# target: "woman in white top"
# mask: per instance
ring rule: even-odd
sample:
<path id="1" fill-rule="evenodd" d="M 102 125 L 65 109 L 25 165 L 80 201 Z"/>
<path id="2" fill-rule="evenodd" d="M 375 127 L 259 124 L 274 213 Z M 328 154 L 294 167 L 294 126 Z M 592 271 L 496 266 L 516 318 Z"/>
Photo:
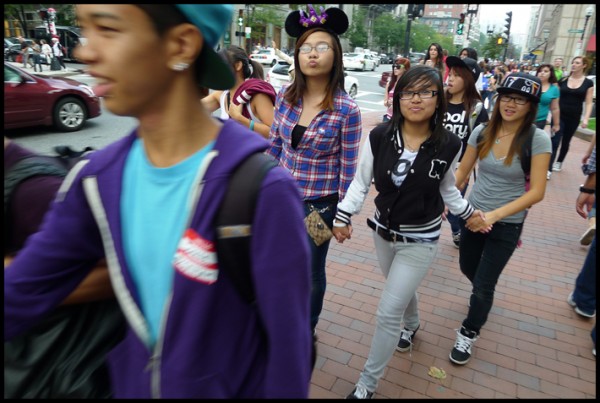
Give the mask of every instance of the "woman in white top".
<path id="1" fill-rule="evenodd" d="M 234 96 L 239 87 L 243 85 L 247 79 L 257 79 L 261 80 L 260 84 L 268 90 L 269 86 L 275 96 L 275 90 L 264 79 L 262 66 L 257 62 L 250 59 L 243 48 L 231 45 L 225 50 L 220 53 L 230 60 L 236 79 L 234 87 L 229 90 L 221 91 L 214 91 L 201 100 L 204 105 L 211 113 L 220 108 L 220 119 L 226 119 L 231 118 L 235 120 L 266 138 L 268 138 L 274 115 L 274 97 L 272 100 L 267 94 L 260 92 L 254 93 L 249 101 L 238 104 L 234 103 Z"/>

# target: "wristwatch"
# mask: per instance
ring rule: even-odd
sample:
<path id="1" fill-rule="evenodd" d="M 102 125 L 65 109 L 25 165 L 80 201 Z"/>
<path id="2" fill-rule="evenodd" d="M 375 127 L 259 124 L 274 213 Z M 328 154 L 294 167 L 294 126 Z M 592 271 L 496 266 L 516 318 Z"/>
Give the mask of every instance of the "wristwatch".
<path id="1" fill-rule="evenodd" d="M 595 189 L 587 188 L 583 185 L 581 185 L 579 189 L 580 192 L 589 194 L 593 194 L 595 193 Z"/>

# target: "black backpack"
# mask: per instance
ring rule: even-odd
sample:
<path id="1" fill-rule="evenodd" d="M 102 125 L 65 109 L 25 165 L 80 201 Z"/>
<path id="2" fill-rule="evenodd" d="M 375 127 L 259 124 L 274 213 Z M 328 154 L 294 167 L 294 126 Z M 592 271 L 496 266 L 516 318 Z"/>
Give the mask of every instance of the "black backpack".
<path id="1" fill-rule="evenodd" d="M 4 253 L 13 252 L 18 248 L 10 243 L 10 230 L 11 222 L 9 213 L 10 209 L 11 195 L 18 185 L 25 180 L 35 176 L 54 176 L 65 177 L 69 170 L 80 160 L 84 158 L 90 152 L 94 150 L 91 146 L 80 151 L 76 151 L 67 146 L 56 146 L 54 149 L 55 155 L 50 156 L 36 155 L 29 156 L 20 160 L 9 169 L 4 175 Z"/>
<path id="2" fill-rule="evenodd" d="M 278 165 L 277 161 L 270 156 L 262 153 L 255 153 L 246 159 L 235 171 L 230 179 L 223 203 L 216 219 L 217 237 L 216 244 L 217 256 L 220 269 L 230 278 L 238 292 L 247 303 L 253 305 L 256 301 L 255 291 L 251 273 L 250 248 L 254 215 L 257 197 L 264 177 L 270 169 Z M 311 362 L 313 369 L 316 362 L 316 338 L 313 337 L 313 346 L 311 354 Z"/>

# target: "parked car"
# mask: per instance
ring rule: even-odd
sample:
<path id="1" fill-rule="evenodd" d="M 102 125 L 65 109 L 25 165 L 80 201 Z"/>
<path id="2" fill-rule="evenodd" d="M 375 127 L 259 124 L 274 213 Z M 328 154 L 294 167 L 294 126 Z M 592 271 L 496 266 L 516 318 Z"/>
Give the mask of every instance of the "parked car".
<path id="1" fill-rule="evenodd" d="M 282 86 L 287 84 L 291 81 L 288 72 L 290 65 L 285 62 L 279 62 L 276 66 L 271 69 L 266 75 L 265 79 L 275 88 L 276 92 L 279 92 Z M 356 98 L 359 88 L 358 78 L 348 75 L 345 71 L 345 90 L 352 98 Z"/>
<path id="2" fill-rule="evenodd" d="M 265 65 L 274 66 L 279 61 L 283 60 L 277 56 L 273 48 L 264 48 L 255 53 L 250 54 L 250 59 L 254 60 L 260 63 Z"/>
<path id="3" fill-rule="evenodd" d="M 386 54 L 382 54 L 381 59 L 381 64 L 392 64 L 397 57 L 394 53 L 388 53 Z"/>
<path id="4" fill-rule="evenodd" d="M 280 89 L 284 84 L 289 83 L 290 79 L 288 71 L 289 71 L 290 64 L 284 61 L 279 61 L 266 73 L 265 80 L 271 84 L 278 93 Z"/>
<path id="5" fill-rule="evenodd" d="M 100 116 L 101 110 L 99 99 L 88 85 L 65 77 L 44 77 L 29 73 L 24 70 L 5 61 L 4 66 L 4 129 L 9 129 L 36 126 L 54 126 L 60 130 L 70 132 L 80 130 L 88 119 Z"/>
<path id="6" fill-rule="evenodd" d="M 415 64 L 415 65 L 419 63 L 419 61 L 424 59 L 426 55 L 425 53 L 415 52 L 410 52 L 408 57 L 411 64 Z"/>
<path id="7" fill-rule="evenodd" d="M 343 58 L 344 69 L 349 69 L 365 71 L 366 70 L 374 71 L 376 67 L 375 62 L 370 55 L 363 53 L 350 53 Z"/>
<path id="8" fill-rule="evenodd" d="M 383 88 L 385 88 L 387 84 L 387 83 L 391 77 L 391 72 L 389 71 L 383 71 L 381 77 L 379 81 L 379 86 Z"/>

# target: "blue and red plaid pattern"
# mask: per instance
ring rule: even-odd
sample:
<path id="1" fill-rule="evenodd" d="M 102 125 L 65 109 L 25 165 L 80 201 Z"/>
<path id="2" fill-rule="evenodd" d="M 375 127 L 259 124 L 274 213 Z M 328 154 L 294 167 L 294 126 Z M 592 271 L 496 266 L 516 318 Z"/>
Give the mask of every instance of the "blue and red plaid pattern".
<path id="1" fill-rule="evenodd" d="M 287 169 L 297 181 L 302 192 L 304 200 L 311 200 L 337 193 L 342 200 L 355 174 L 358 162 L 360 141 L 362 132 L 361 113 L 355 101 L 342 90 L 337 91 L 334 98 L 334 110 L 321 110 L 307 128 L 296 149 L 292 149 L 292 131 L 299 121 L 302 110 L 302 98 L 296 106 L 289 103 L 282 97 L 286 90 L 281 90 L 277 96 L 273 123 L 270 132 L 270 146 L 266 152 L 279 160 L 279 164 Z"/>

